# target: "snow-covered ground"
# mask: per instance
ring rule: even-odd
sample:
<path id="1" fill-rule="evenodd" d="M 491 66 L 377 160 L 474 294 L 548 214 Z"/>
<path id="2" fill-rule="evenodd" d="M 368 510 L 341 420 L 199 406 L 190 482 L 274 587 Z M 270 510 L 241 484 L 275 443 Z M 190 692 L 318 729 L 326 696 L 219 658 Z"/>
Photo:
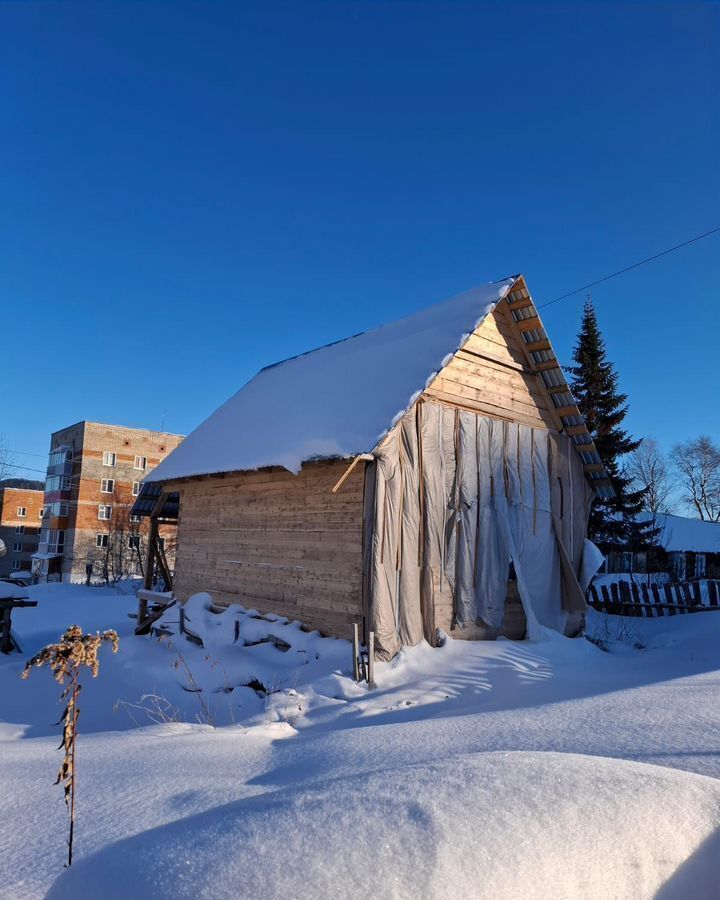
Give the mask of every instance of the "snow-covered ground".
<path id="1" fill-rule="evenodd" d="M 420 645 L 377 667 L 373 692 L 352 682 L 350 645 L 303 632 L 296 624 L 262 619 L 236 607 L 214 616 L 201 594 L 187 606 L 188 626 L 203 638 L 202 648 L 177 635 L 177 609 L 168 611 L 163 623 L 171 634 L 160 640 L 132 635 L 134 597 L 104 588 L 49 584 L 28 589 L 39 608 L 16 610 L 13 621 L 25 655 L 0 658 L 0 896 L 9 898 L 172 897 L 477 897 L 570 898 L 717 897 L 720 866 L 720 613 L 632 621 L 591 613 L 588 631 L 609 653 L 587 641 L 552 637 L 536 643 L 447 641 L 439 650 Z M 21 681 L 22 660 L 74 622 L 88 629 L 116 627 L 122 636 L 118 655 L 102 649 L 100 676 L 84 682 L 78 752 L 78 815 L 74 865 L 63 872 L 67 820 L 60 789 L 52 785 L 60 757 L 57 747 L 58 687 L 44 669 Z"/>

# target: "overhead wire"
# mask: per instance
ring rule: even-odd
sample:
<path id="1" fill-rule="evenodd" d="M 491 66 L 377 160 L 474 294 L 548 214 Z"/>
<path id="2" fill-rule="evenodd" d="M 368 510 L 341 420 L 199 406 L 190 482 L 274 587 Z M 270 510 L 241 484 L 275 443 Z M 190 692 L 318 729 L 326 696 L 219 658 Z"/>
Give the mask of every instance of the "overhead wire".
<path id="1" fill-rule="evenodd" d="M 677 250 L 720 232 L 720 225 L 710 230 L 686 240 L 607 275 L 596 280 L 559 296 L 542 304 L 538 304 L 536 308 L 541 309 L 554 304 L 628 272 L 671 253 Z"/>

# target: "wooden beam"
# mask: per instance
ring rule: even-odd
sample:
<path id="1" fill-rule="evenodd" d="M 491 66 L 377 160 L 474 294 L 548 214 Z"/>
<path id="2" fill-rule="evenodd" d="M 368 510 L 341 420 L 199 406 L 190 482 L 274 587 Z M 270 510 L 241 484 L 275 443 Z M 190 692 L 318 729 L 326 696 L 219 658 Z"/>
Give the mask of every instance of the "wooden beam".
<path id="1" fill-rule="evenodd" d="M 544 339 L 528 343 L 524 342 L 524 338 L 521 339 L 529 353 L 545 350 L 552 350 L 551 342 L 547 339 Z"/>
<path id="2" fill-rule="evenodd" d="M 533 305 L 533 300 L 529 297 L 516 302 L 508 301 L 508 308 L 512 310 L 526 308 Z"/>
<path id="3" fill-rule="evenodd" d="M 555 410 L 556 414 L 561 417 L 572 416 L 581 416 L 580 412 L 578 408 L 574 403 L 572 405 L 560 407 L 556 407 Z"/>
<path id="4" fill-rule="evenodd" d="M 524 333 L 524 332 L 529 331 L 543 327 L 538 316 L 533 316 L 520 320 L 516 320 L 516 324 L 519 330 Z"/>
<path id="5" fill-rule="evenodd" d="M 158 532 L 158 524 L 157 519 L 151 517 L 150 524 L 150 529 L 148 539 L 145 574 L 143 587 L 147 590 L 152 590 L 154 579 L 154 543 L 157 538 Z M 142 601 L 139 601 L 138 619 L 140 620 L 143 614 L 146 610 L 142 610 Z"/>
<path id="6" fill-rule="evenodd" d="M 365 453 L 356 456 L 344 473 L 333 487 L 332 486 L 331 493 L 336 493 L 351 474 L 357 464 L 360 460 L 371 461 L 374 459 L 373 454 Z"/>
<path id="7" fill-rule="evenodd" d="M 457 352 L 468 355 L 500 365 L 515 371 L 525 372 L 525 374 L 533 375 L 537 374 L 532 369 L 510 360 L 488 353 L 482 353 L 468 348 L 467 344 L 461 347 Z"/>
<path id="8" fill-rule="evenodd" d="M 150 513 L 150 518 L 157 518 L 161 511 L 164 506 L 168 496 L 168 491 L 165 489 L 163 489 L 157 499 Z"/>
<path id="9" fill-rule="evenodd" d="M 548 406 L 548 413 L 557 430 L 562 433 L 565 427 L 555 409 L 555 405 L 546 387 L 542 378 L 537 378 L 537 383 L 545 399 Z M 527 345 L 520 333 L 518 326 L 513 317 L 509 315 L 510 324 L 516 335 L 521 345 L 522 351 L 526 359 L 531 370 L 537 370 L 537 367 L 532 358 L 530 348 L 533 345 Z M 558 365 L 555 361 L 553 365 Z"/>

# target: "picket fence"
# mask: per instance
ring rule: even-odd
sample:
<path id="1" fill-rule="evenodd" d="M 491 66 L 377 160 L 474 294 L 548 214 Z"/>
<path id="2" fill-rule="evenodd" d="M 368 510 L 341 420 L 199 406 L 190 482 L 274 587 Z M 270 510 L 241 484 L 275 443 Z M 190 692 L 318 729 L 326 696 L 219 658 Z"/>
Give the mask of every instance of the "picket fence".
<path id="1" fill-rule="evenodd" d="M 648 584 L 639 577 L 637 581 L 630 582 L 625 580 L 613 581 L 609 584 L 591 585 L 588 591 L 588 602 L 594 608 L 600 611 L 616 615 L 643 617 L 656 617 L 720 609 L 720 580 L 701 580 L 664 585 Z"/>

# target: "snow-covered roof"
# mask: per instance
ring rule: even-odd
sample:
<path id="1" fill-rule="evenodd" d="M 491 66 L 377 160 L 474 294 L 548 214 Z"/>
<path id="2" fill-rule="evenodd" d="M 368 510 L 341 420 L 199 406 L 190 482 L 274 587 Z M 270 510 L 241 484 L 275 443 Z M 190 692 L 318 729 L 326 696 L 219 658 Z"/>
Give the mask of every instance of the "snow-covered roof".
<path id="1" fill-rule="evenodd" d="M 720 553 L 720 523 L 705 521 L 667 514 L 662 514 L 657 517 L 656 527 L 660 529 L 657 542 L 668 552 L 678 552 L 685 551 L 709 553 Z"/>
<path id="2" fill-rule="evenodd" d="M 241 389 L 203 422 L 145 478 L 146 483 L 199 475 L 280 466 L 297 473 L 305 460 L 320 458 L 347 458 L 372 450 L 432 378 L 509 289 L 515 279 L 509 278 L 471 290 L 406 318 L 264 368 Z"/>

